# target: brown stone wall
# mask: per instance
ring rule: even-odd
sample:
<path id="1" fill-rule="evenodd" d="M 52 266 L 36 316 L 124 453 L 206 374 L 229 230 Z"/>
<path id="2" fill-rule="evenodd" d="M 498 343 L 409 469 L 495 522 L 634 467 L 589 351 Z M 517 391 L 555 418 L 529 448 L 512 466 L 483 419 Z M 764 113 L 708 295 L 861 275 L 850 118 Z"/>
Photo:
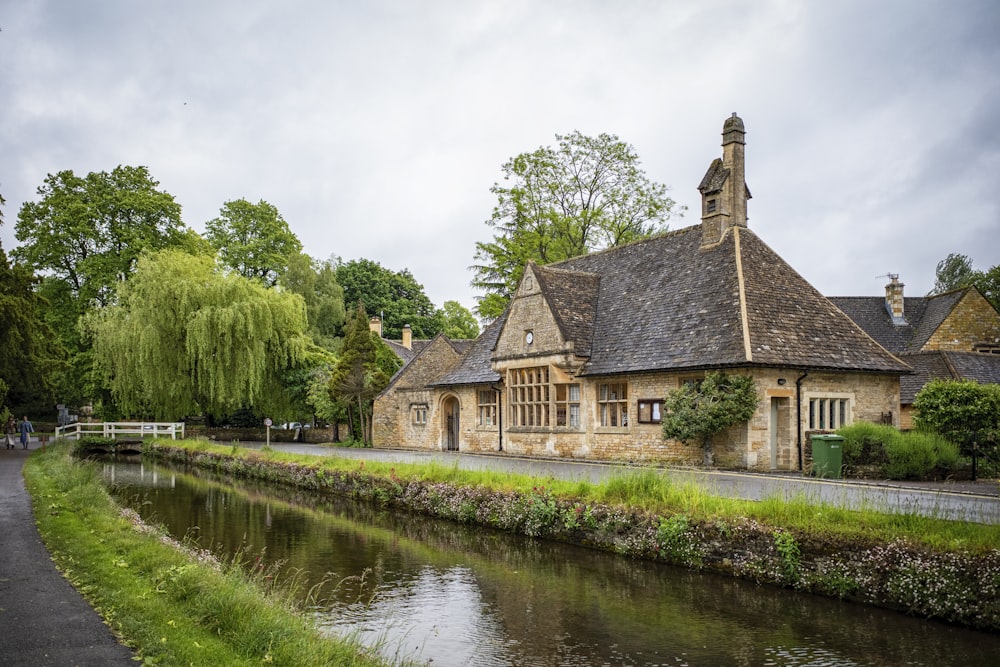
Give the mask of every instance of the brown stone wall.
<path id="1" fill-rule="evenodd" d="M 809 428 L 809 398 L 847 398 L 849 403 L 848 421 L 878 421 L 891 411 L 895 425 L 899 424 L 899 376 L 860 374 L 811 373 L 801 380 L 802 408 L 797 410 L 795 383 L 801 372 L 787 369 L 755 369 L 753 373 L 760 398 L 757 411 L 748 424 L 735 426 L 712 439 L 715 462 L 718 467 L 759 470 L 794 470 L 798 468 L 798 426 L 804 434 Z M 581 428 L 510 427 L 506 395 L 502 396 L 503 448 L 508 453 L 527 456 L 623 461 L 663 462 L 678 465 L 700 465 L 704 459 L 702 446 L 663 440 L 660 424 L 638 423 L 638 400 L 663 398 L 668 390 L 677 388 L 691 373 L 655 373 L 628 376 L 628 424 L 620 427 L 601 427 L 598 399 L 599 385 L 609 378 L 578 378 L 581 388 Z M 394 412 L 377 403 L 376 433 L 392 435 L 376 437 L 376 446 L 439 450 L 445 449 L 442 405 L 451 396 L 460 403 L 459 451 L 492 452 L 500 447 L 498 428 L 477 426 L 477 387 L 457 387 L 446 391 L 396 391 Z M 428 424 L 418 427 L 411 423 L 409 405 L 416 402 L 428 404 Z"/>
<path id="2" fill-rule="evenodd" d="M 941 350 L 956 351 L 973 351 L 976 344 L 983 343 L 1000 344 L 1000 315 L 978 291 L 971 289 L 960 301 L 925 344 L 921 351 Z"/>

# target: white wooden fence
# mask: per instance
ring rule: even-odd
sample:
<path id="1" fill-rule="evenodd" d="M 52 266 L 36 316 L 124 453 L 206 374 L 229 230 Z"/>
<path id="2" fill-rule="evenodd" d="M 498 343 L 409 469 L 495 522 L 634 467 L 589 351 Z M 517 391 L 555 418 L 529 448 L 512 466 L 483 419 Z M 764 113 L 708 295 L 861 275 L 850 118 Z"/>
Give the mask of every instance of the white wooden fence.
<path id="1" fill-rule="evenodd" d="M 58 427 L 55 431 L 55 438 L 64 437 L 79 440 L 81 436 L 94 435 L 109 438 L 116 438 L 120 436 L 161 437 L 169 437 L 175 439 L 184 437 L 184 423 L 132 422 L 117 422 L 87 423 L 78 422 Z"/>

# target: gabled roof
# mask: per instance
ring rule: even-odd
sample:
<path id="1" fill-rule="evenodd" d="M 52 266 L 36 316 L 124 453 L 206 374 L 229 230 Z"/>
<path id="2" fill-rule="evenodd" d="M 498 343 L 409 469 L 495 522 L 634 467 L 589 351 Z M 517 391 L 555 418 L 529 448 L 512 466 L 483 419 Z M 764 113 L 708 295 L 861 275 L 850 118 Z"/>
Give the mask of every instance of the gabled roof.
<path id="1" fill-rule="evenodd" d="M 421 364 L 421 359 L 427 355 L 434 354 L 435 349 L 451 350 L 455 359 L 460 358 L 469 348 L 473 341 L 463 339 L 453 341 L 440 332 L 433 339 L 413 341 L 413 351 L 400 344 L 389 340 L 383 340 L 399 355 L 400 351 L 410 352 L 409 359 L 403 358 L 403 365 L 398 369 L 380 395 L 384 394 L 396 387 L 405 376 L 412 372 L 427 373 L 426 367 Z M 424 385 L 435 378 L 423 375 L 419 381 Z M 448 347 L 442 348 L 435 343 L 440 343 Z"/>
<path id="2" fill-rule="evenodd" d="M 914 397 L 927 382 L 934 379 L 969 380 L 984 384 L 1000 384 L 1000 355 L 974 352 L 936 351 L 908 354 L 902 358 L 914 368 L 914 375 L 901 377 L 901 404 L 906 405 L 912 404 Z"/>
<path id="3" fill-rule="evenodd" d="M 548 302 L 564 340 L 573 343 L 575 354 L 589 357 L 595 316 L 598 303 L 600 276 L 592 273 L 548 267 L 543 267 L 532 264 L 532 269 Z"/>
<path id="4" fill-rule="evenodd" d="M 485 329 L 476 340 L 471 343 L 457 363 L 433 382 L 429 382 L 427 386 L 448 386 L 472 384 L 492 384 L 500 380 L 499 374 L 492 370 L 491 361 L 491 356 L 506 317 L 506 313 L 489 325 Z"/>
<path id="5" fill-rule="evenodd" d="M 971 288 L 967 287 L 940 295 L 928 297 L 906 297 L 903 301 L 905 325 L 894 325 L 885 304 L 885 298 L 876 296 L 850 297 L 828 297 L 831 301 L 885 348 L 896 354 L 919 352 L 929 339 Z"/>
<path id="6" fill-rule="evenodd" d="M 674 369 L 710 368 L 757 365 L 899 373 L 908 373 L 910 368 L 880 346 L 803 279 L 751 231 L 734 226 L 717 245 L 701 248 L 701 227 L 697 225 L 632 244 L 562 262 L 545 268 L 587 273 L 599 276 L 590 358 L 584 368 L 584 374 L 594 375 Z M 593 284 L 568 281 L 562 288 L 582 292 Z M 547 291 L 550 302 L 559 298 Z"/>

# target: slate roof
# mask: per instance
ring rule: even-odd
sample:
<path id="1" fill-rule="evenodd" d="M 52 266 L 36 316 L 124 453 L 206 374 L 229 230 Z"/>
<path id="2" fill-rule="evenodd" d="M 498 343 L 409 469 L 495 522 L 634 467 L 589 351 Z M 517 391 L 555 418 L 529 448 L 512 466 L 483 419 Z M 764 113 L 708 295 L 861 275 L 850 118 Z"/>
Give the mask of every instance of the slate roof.
<path id="1" fill-rule="evenodd" d="M 581 356 L 589 356 L 591 351 L 591 340 L 599 292 L 600 276 L 591 273 L 539 266 L 532 264 L 532 268 L 541 288 L 546 295 L 556 321 L 564 340 L 573 342 L 575 353 Z"/>
<path id="2" fill-rule="evenodd" d="M 919 352 L 942 323 L 971 288 L 965 288 L 930 297 L 905 297 L 903 306 L 906 325 L 894 325 L 883 297 L 827 297 L 831 301 L 885 348 L 896 354 Z"/>
<path id="3" fill-rule="evenodd" d="M 491 384 L 500 381 L 500 375 L 491 369 L 491 356 L 506 317 L 506 313 L 492 323 L 469 345 L 464 354 L 453 367 L 444 373 L 434 382 L 427 386 L 450 386 L 470 384 Z"/>
<path id="4" fill-rule="evenodd" d="M 635 243 L 565 261 L 545 268 L 586 273 L 599 277 L 596 295 L 586 289 L 594 282 L 570 281 L 563 288 L 577 291 L 575 297 L 545 293 L 551 302 L 592 299 L 586 306 L 594 308 L 590 356 L 582 373 L 596 375 L 662 370 L 761 366 L 902 373 L 910 372 L 907 366 L 876 343 L 748 229 L 733 227 L 718 244 L 702 249 L 700 224 Z"/>
<path id="5" fill-rule="evenodd" d="M 970 380 L 983 384 L 1000 384 L 1000 355 L 974 352 L 962 352 L 938 350 L 906 355 L 902 357 L 914 370 L 914 375 L 901 377 L 900 386 L 901 391 L 900 402 L 904 405 L 912 404 L 915 395 L 926 383 L 933 379 Z"/>

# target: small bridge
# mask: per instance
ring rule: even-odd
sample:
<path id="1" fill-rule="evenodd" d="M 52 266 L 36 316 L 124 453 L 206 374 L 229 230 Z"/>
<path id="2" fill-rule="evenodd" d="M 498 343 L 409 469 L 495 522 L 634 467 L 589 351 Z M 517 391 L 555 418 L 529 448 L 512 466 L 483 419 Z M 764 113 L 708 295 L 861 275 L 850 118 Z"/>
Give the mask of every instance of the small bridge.
<path id="1" fill-rule="evenodd" d="M 184 438 L 184 430 L 185 426 L 183 422 L 170 423 L 150 422 L 117 422 L 87 423 L 78 422 L 57 427 L 55 431 L 55 438 L 63 437 L 78 440 L 83 436 L 89 435 L 115 439 L 119 437 L 143 438 L 148 437 L 169 437 L 173 439 Z"/>

